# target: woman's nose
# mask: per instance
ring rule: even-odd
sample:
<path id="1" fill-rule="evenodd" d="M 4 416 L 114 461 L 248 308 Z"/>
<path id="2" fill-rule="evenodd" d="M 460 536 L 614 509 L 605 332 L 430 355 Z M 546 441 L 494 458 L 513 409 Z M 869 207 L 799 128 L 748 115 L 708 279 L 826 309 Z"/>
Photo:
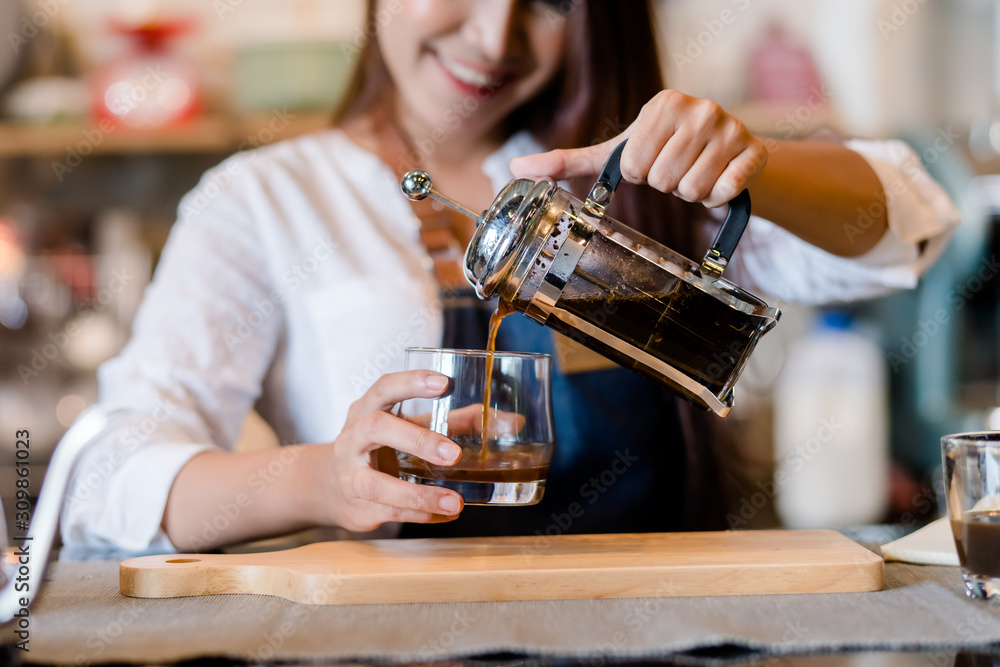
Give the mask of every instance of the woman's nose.
<path id="1" fill-rule="evenodd" d="M 466 36 L 477 46 L 485 57 L 497 63 L 508 58 L 518 42 L 521 29 L 521 0 L 475 0 L 473 4 L 474 8 L 470 14 L 465 27 Z"/>

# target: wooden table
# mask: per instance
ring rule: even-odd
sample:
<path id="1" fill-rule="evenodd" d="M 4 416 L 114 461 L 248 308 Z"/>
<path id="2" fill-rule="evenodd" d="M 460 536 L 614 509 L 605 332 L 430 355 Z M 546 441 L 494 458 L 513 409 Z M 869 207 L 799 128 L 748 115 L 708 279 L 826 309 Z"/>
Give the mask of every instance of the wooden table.
<path id="1" fill-rule="evenodd" d="M 888 563 L 885 568 L 885 591 L 875 593 L 459 603 L 325 606 L 303 605 L 270 596 L 234 595 L 151 600 L 123 597 L 118 591 L 118 561 L 57 563 L 31 614 L 31 662 L 50 664 L 95 664 L 117 662 L 160 664 L 211 656 L 247 661 L 322 662 L 387 660 L 416 663 L 506 652 L 559 660 L 560 664 L 658 657 L 661 661 L 696 648 L 703 655 L 735 646 L 784 656 L 866 650 L 923 651 L 926 655 L 903 653 L 882 664 L 949 665 L 960 648 L 1000 643 L 1000 610 L 997 605 L 967 600 L 957 568 Z M 838 664 L 825 657 L 814 664 Z M 810 664 L 789 658 L 784 664 Z"/>

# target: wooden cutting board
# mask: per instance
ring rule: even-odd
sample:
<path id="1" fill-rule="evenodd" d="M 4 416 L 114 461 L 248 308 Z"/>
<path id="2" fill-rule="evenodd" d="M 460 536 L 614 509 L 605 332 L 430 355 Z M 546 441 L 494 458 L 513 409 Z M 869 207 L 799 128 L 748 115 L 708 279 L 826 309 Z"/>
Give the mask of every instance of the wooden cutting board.
<path id="1" fill-rule="evenodd" d="M 832 531 L 742 531 L 738 532 L 511 537 L 323 542 L 279 552 L 230 555 L 171 555 L 142 557 L 124 561 L 120 568 L 120 591 L 127 596 L 153 598 L 242 593 L 266 594 L 313 604 L 348 604 L 726 595 L 881 591 L 883 584 L 882 559 L 863 547 Z"/>

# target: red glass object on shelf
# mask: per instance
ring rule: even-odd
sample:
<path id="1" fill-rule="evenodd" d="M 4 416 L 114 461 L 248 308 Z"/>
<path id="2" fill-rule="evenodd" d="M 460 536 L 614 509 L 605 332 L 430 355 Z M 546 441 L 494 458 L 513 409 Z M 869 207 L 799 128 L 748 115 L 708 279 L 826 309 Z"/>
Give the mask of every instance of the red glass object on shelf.
<path id="1" fill-rule="evenodd" d="M 202 111 L 202 90 L 196 66 L 171 51 L 171 44 L 174 39 L 191 31 L 194 22 L 186 20 L 173 20 L 135 25 L 112 22 L 113 31 L 129 38 L 133 44 L 131 52 L 104 65 L 96 74 L 93 85 L 93 112 L 98 120 L 110 120 L 119 126 L 132 129 L 157 129 L 180 125 L 197 117 Z"/>

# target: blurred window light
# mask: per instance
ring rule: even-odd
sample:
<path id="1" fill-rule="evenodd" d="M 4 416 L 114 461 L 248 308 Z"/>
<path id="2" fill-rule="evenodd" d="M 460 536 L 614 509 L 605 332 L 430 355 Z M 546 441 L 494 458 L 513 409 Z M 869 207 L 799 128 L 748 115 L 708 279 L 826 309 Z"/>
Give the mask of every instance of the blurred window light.
<path id="1" fill-rule="evenodd" d="M 1000 121 L 996 121 L 990 126 L 989 135 L 990 145 L 996 153 L 1000 153 Z"/>
<path id="2" fill-rule="evenodd" d="M 183 111 L 191 102 L 193 96 L 190 86 L 182 80 L 175 78 L 168 80 L 161 84 L 157 97 L 159 103 L 169 114 L 173 114 Z"/>
<path id="3" fill-rule="evenodd" d="M 25 258 L 23 249 L 19 240 L 16 228 L 12 224 L 0 219 L 0 278 L 17 278 L 22 274 L 25 268 Z"/>
<path id="4" fill-rule="evenodd" d="M 28 315 L 28 310 L 24 301 L 16 295 L 12 298 L 0 301 L 0 325 L 11 330 L 17 330 L 22 328 L 27 321 Z"/>
<path id="5" fill-rule="evenodd" d="M 1000 407 L 996 407 L 998 408 L 993 409 L 987 418 L 986 423 L 986 428 L 989 430 L 1000 430 Z"/>
<path id="6" fill-rule="evenodd" d="M 58 403 L 56 409 L 56 415 L 58 420 L 61 425 L 67 428 L 71 426 L 79 415 L 87 408 L 87 401 L 79 395 L 71 394 L 63 397 Z"/>

